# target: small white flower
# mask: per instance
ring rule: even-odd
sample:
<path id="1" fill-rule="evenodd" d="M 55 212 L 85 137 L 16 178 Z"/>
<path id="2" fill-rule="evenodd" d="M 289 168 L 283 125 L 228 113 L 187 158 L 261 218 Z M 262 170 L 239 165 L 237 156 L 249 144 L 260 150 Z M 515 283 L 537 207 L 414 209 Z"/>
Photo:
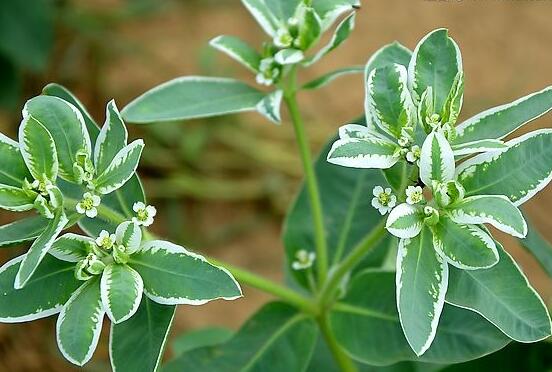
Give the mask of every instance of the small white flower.
<path id="1" fill-rule="evenodd" d="M 97 246 L 106 250 L 108 250 L 112 249 L 116 241 L 116 236 L 115 234 L 111 234 L 105 230 L 102 230 L 99 235 L 95 242 Z"/>
<path id="2" fill-rule="evenodd" d="M 307 250 L 302 249 L 298 251 L 297 251 L 295 255 L 296 260 L 292 262 L 292 269 L 297 271 L 298 270 L 303 270 L 307 269 L 311 267 L 316 257 L 315 253 L 307 251 Z"/>
<path id="3" fill-rule="evenodd" d="M 418 186 L 409 186 L 406 190 L 406 197 L 407 195 L 406 202 L 409 204 L 413 205 L 419 203 L 424 199 L 422 187 Z"/>
<path id="4" fill-rule="evenodd" d="M 152 225 L 157 212 L 155 207 L 150 205 L 146 206 L 143 202 L 137 202 L 133 204 L 133 209 L 137 216 L 132 218 L 132 221 L 138 224 L 146 227 Z"/>
<path id="5" fill-rule="evenodd" d="M 384 190 L 382 186 L 376 186 L 373 190 L 374 197 L 372 200 L 372 206 L 378 210 L 381 215 L 384 215 L 389 212 L 395 207 L 397 198 L 392 193 L 391 187 Z"/>
<path id="6" fill-rule="evenodd" d="M 85 214 L 87 217 L 92 218 L 96 217 L 98 213 L 97 208 L 101 203 L 101 198 L 97 195 L 93 194 L 89 192 L 83 193 L 83 198 L 76 206 L 76 211 L 81 214 Z"/>
<path id="7" fill-rule="evenodd" d="M 273 39 L 273 42 L 276 47 L 281 48 L 286 48 L 290 47 L 293 43 L 294 39 L 287 28 L 281 28 L 277 30 L 276 34 Z"/>
<path id="8" fill-rule="evenodd" d="M 405 136 L 401 136 L 398 140 L 398 142 L 399 146 L 404 147 L 408 146 L 410 142 L 410 138 L 409 138 Z"/>
<path id="9" fill-rule="evenodd" d="M 406 160 L 411 163 L 418 163 L 420 158 L 421 152 L 421 150 L 419 146 L 414 144 L 406 154 Z"/>
<path id="10" fill-rule="evenodd" d="M 273 84 L 280 76 L 280 69 L 272 57 L 268 57 L 261 60 L 259 67 L 259 72 L 256 76 L 256 80 L 258 84 L 269 86 Z"/>

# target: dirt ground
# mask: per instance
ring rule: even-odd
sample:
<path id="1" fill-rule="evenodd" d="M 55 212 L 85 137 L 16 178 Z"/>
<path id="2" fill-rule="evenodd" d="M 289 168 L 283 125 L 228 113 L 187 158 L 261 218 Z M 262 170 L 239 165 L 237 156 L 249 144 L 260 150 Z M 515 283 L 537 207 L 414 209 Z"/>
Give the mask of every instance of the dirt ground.
<path id="1" fill-rule="evenodd" d="M 290 125 L 286 123 L 279 127 L 268 124 L 257 114 L 245 114 L 238 117 L 179 124 L 177 129 L 170 124 L 156 125 L 152 128 L 130 127 L 131 136 L 144 135 L 147 147 L 153 142 L 154 154 L 142 169 L 147 191 L 150 186 L 157 198 L 152 201 L 165 209 L 157 223 L 157 232 L 203 252 L 277 280 L 282 280 L 283 249 L 280 240 L 283 213 L 299 184 L 300 167 Z M 447 27 L 462 49 L 466 79 L 463 119 L 486 108 L 507 102 L 551 84 L 552 1 L 494 0 L 366 0 L 358 14 L 356 29 L 345 45 L 301 76 L 305 81 L 337 67 L 363 64 L 381 45 L 397 40 L 411 48 L 431 29 Z M 210 38 L 223 33 L 233 34 L 259 45 L 264 36 L 237 0 L 213 1 L 169 1 L 154 13 L 144 17 L 106 24 L 105 29 L 84 35 L 85 43 L 64 31 L 60 38 L 57 65 L 30 83 L 29 96 L 39 93 L 39 87 L 48 80 L 60 81 L 77 92 L 99 121 L 103 121 L 104 104 L 114 96 L 121 108 L 131 99 L 154 85 L 181 75 L 208 74 L 216 76 L 234 75 L 252 81 L 251 76 L 223 56 L 216 55 L 205 48 Z M 56 349 L 53 318 L 24 325 L 0 325 L 0 371 L 71 371 L 71 367 L 59 357 Z M 363 105 L 363 80 L 360 75 L 343 78 L 320 91 L 303 93 L 300 98 L 315 152 L 341 124 L 361 113 Z M 222 325 L 235 328 L 270 297 L 245 286 L 243 299 L 232 302 L 218 302 L 198 307 L 180 306 L 171 332 L 173 336 L 186 330 L 209 325 Z M 529 275 L 531 281 L 547 301 L 552 300 L 552 284 L 538 265 L 511 239 L 504 237 L 503 241 Z M 548 188 L 525 206 L 525 211 L 546 238 L 552 240 L 552 190 Z M 71 2 L 77 10 L 105 14 L 118 11 L 123 1 L 108 0 L 81 2 Z M 194 142 L 190 139 L 199 138 L 200 149 L 213 149 L 211 164 L 203 164 L 180 147 Z M 86 370 L 101 371 L 107 368 L 107 326 L 98 351 Z M 15 113 L 0 113 L 5 130 L 12 133 L 18 122 Z M 214 187 L 214 194 L 201 193 L 202 186 L 211 186 L 218 182 L 230 185 L 222 191 Z M 552 125 L 549 115 L 531 125 L 527 130 Z M 189 175 L 198 175 L 205 184 L 190 184 Z M 174 181 L 169 188 L 162 181 L 165 177 Z M 175 166 L 170 161 L 175 153 L 179 156 Z M 178 137 L 167 142 L 166 133 Z M 222 158 L 236 159 L 231 165 Z M 3 250 L 0 258 L 8 258 Z M 67 53 L 76 47 L 78 52 Z"/>

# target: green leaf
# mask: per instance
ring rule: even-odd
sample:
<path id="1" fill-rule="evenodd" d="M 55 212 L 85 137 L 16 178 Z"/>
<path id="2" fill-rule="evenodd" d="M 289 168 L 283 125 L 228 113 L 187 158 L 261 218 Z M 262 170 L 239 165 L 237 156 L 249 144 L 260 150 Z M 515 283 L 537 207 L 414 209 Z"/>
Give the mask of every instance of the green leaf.
<path id="1" fill-rule="evenodd" d="M 34 216 L 32 217 L 24 218 L 8 224 L 0 226 L 0 247 L 8 246 L 21 243 L 26 241 L 33 240 L 39 236 L 46 227 L 50 221 L 40 216 Z"/>
<path id="2" fill-rule="evenodd" d="M 0 269 L 0 293 L 2 297 L 0 304 L 0 322 L 5 323 L 26 322 L 46 317 L 58 313 L 73 293 L 82 283 L 76 280 L 74 276 L 74 264 L 60 261 L 52 257 L 45 257 L 26 286 L 22 289 L 14 289 L 14 282 L 21 263 L 25 256 L 21 255 L 4 264 Z"/>
<path id="3" fill-rule="evenodd" d="M 551 335 L 550 317 L 544 303 L 510 255 L 497 243 L 500 259 L 498 263 L 490 269 L 471 271 L 458 270 L 451 267 L 449 285 L 446 301 L 456 306 L 472 310 L 480 314 L 497 327 L 509 337 L 520 342 L 533 342 L 547 338 Z"/>
<path id="4" fill-rule="evenodd" d="M 59 176 L 67 180 L 74 182 L 76 181 L 73 164 L 77 161 L 77 152 L 82 151 L 91 156 L 91 142 L 82 115 L 78 109 L 71 104 L 57 97 L 45 96 L 38 96 L 29 100 L 25 105 L 23 111 L 24 118 L 30 116 L 41 124 L 50 134 L 55 143 L 59 164 Z"/>
<path id="5" fill-rule="evenodd" d="M 424 92 L 428 87 L 432 87 L 433 99 L 433 105 L 435 113 L 439 114 L 443 113 L 445 103 L 454 84 L 455 79 L 458 73 L 462 71 L 462 61 L 460 51 L 454 40 L 448 36 L 448 30 L 444 29 L 437 29 L 424 37 L 417 46 L 414 51 L 412 59 L 408 68 L 408 73 L 410 81 L 410 86 L 415 99 L 419 100 Z"/>
<path id="6" fill-rule="evenodd" d="M 450 264 L 464 270 L 470 270 L 488 268 L 496 264 L 499 258 L 495 244 L 491 236 L 476 225 L 467 225 L 455 223 L 448 216 L 441 216 L 438 223 L 432 227 L 433 235 L 433 243 L 435 248 L 446 260 Z"/>
<path id="7" fill-rule="evenodd" d="M 398 312 L 404 334 L 410 346 L 418 356 L 424 354 L 430 347 L 434 339 L 444 303 L 448 280 L 448 266 L 436 252 L 433 246 L 432 233 L 426 226 L 417 237 L 408 240 L 400 239 L 397 257 L 396 287 Z"/>
<path id="8" fill-rule="evenodd" d="M 397 145 L 389 140 L 381 138 L 348 138 L 340 139 L 334 142 L 328 154 L 327 161 L 330 163 L 346 167 L 359 168 L 371 168 L 386 169 L 392 167 L 399 160 L 396 154 Z"/>
<path id="9" fill-rule="evenodd" d="M 317 42 L 321 34 L 321 19 L 312 7 L 300 4 L 296 11 L 296 17 L 300 26 L 298 35 L 296 41 L 300 50 L 307 50 Z"/>
<path id="10" fill-rule="evenodd" d="M 245 6 L 259 24 L 263 29 L 269 36 L 274 36 L 278 28 L 279 21 L 268 6 L 266 4 L 264 0 L 242 0 L 243 5 Z"/>
<path id="11" fill-rule="evenodd" d="M 177 356 L 195 349 L 221 344 L 229 340 L 234 334 L 232 330 L 222 327 L 212 326 L 189 331 L 177 336 L 172 345 L 173 354 Z"/>
<path id="12" fill-rule="evenodd" d="M 72 363 L 81 366 L 87 363 L 91 358 L 96 348 L 99 339 L 105 312 L 100 297 L 100 290 L 99 281 L 96 277 L 84 283 L 70 298 L 61 311 L 57 320 L 56 329 L 56 333 L 58 348 L 66 359 Z"/>
<path id="13" fill-rule="evenodd" d="M 441 131 L 432 131 L 427 137 L 424 142 L 421 150 L 420 161 L 420 177 L 426 186 L 432 186 L 432 181 L 443 183 L 454 179 L 455 171 L 455 161 L 452 148 Z"/>
<path id="14" fill-rule="evenodd" d="M 388 216 L 386 223 L 386 228 L 390 233 L 399 238 L 404 239 L 412 238 L 418 235 L 422 229 L 425 217 L 420 207 L 411 205 L 406 203 L 402 203 L 393 209 Z"/>
<path id="15" fill-rule="evenodd" d="M 193 350 L 181 355 L 166 365 L 164 372 L 191 370 L 206 372 L 231 371 L 261 371 L 265 372 L 288 371 L 304 371 L 308 364 L 316 341 L 317 333 L 315 321 L 307 316 L 298 312 L 292 307 L 283 303 L 273 302 L 264 306 L 250 319 L 243 326 L 228 342 L 218 345 Z"/>
<path id="16" fill-rule="evenodd" d="M 375 365 L 387 365 L 405 360 L 415 360 L 433 363 L 457 363 L 475 359 L 504 347 L 510 341 L 503 333 L 476 313 L 445 304 L 435 338 L 431 347 L 422 357 L 418 358 L 409 346 L 403 335 L 398 316 L 395 297 L 395 272 L 366 271 L 353 279 L 345 298 L 334 306 L 331 316 L 331 326 L 339 343 L 355 359 L 364 363 Z"/>
<path id="17" fill-rule="evenodd" d="M 366 97 L 368 109 L 370 112 L 370 116 L 378 127 L 395 138 L 400 138 L 402 128 L 415 125 L 415 120 L 416 110 L 412 101 L 407 85 L 407 72 L 404 66 L 397 64 L 394 64 L 384 67 L 372 70 L 367 80 L 366 87 Z"/>
<path id="18" fill-rule="evenodd" d="M 315 172 L 318 178 L 322 207 L 325 213 L 324 220 L 329 260 L 334 263 L 338 262 L 367 236 L 382 220 L 381 215 L 371 205 L 371 196 L 374 186 L 385 184 L 385 180 L 379 171 L 371 169 L 351 169 L 331 164 L 326 161 L 330 145 L 335 138 L 332 138 L 324 148 L 315 163 Z M 308 282 L 304 271 L 291 270 L 291 264 L 295 259 L 296 252 L 302 249 L 313 252 L 315 248 L 315 238 L 312 221 L 311 208 L 306 188 L 304 183 L 295 201 L 287 213 L 283 230 L 283 239 L 286 250 L 287 264 L 295 279 L 304 286 L 308 288 Z"/>
<path id="19" fill-rule="evenodd" d="M 54 83 L 50 83 L 43 88 L 42 94 L 49 96 L 52 96 L 60 98 L 70 103 L 76 107 L 81 113 L 84 119 L 91 141 L 95 142 L 97 137 L 99 133 L 99 129 L 97 125 L 80 100 L 76 97 L 68 90 L 64 87 L 58 84 Z"/>
<path id="20" fill-rule="evenodd" d="M 117 324 L 125 321 L 135 314 L 140 304 L 143 291 L 143 283 L 142 279 L 138 273 L 127 265 L 112 263 L 105 268 L 102 274 L 100 285 L 102 303 L 105 310 L 111 321 Z"/>
<path id="21" fill-rule="evenodd" d="M 361 4 L 359 0 L 317 0 L 312 2 L 312 5 L 322 20 L 322 30 L 326 30 L 339 18 L 344 14 L 355 10 L 360 8 Z"/>
<path id="22" fill-rule="evenodd" d="M 456 124 L 459 115 L 463 104 L 464 88 L 464 76 L 463 71 L 459 71 L 456 76 L 448 96 L 445 101 L 443 109 L 441 119 L 440 117 L 442 123 L 448 123 L 452 125 Z"/>
<path id="23" fill-rule="evenodd" d="M 109 347 L 111 364 L 113 371 L 122 372 L 136 372 L 134 371 L 152 372 L 156 371 L 160 363 L 168 334 L 174 317 L 176 306 L 169 306 L 157 304 L 144 296 L 140 306 L 134 316 L 122 323 L 117 324 L 111 323 L 111 329 Z"/>
<path id="24" fill-rule="evenodd" d="M 509 149 L 499 153 L 494 152 L 481 154 L 471 158 L 459 165 L 457 170 L 458 180 L 465 188 L 466 196 L 477 195 L 505 195 L 517 206 L 523 204 L 546 186 L 552 178 L 552 130 L 544 129 L 525 134 L 506 143 Z"/>
<path id="25" fill-rule="evenodd" d="M 106 111 L 106 121 L 99 134 L 94 149 L 94 162 L 97 174 L 100 174 L 106 170 L 119 152 L 127 145 L 128 133 L 114 100 L 112 100 L 107 104 Z"/>
<path id="26" fill-rule="evenodd" d="M 37 194 L 22 190 L 21 188 L 5 185 L 0 184 L 0 208 L 12 211 L 25 211 L 30 210 L 34 208 L 34 201 Z"/>
<path id="27" fill-rule="evenodd" d="M 16 187 L 21 187 L 25 179 L 30 181 L 32 177 L 26 166 L 19 148 L 19 144 L 11 139 L 0 133 L 0 156 L 1 160 L 0 175 L 0 184 Z"/>
<path id="28" fill-rule="evenodd" d="M 117 228 L 115 233 L 116 235 L 116 240 L 117 244 L 122 245 L 126 248 L 125 253 L 131 254 L 137 251 L 140 247 L 142 239 L 142 231 L 137 223 L 131 221 L 127 221 L 120 224 Z"/>
<path id="29" fill-rule="evenodd" d="M 513 236 L 520 238 L 524 238 L 527 234 L 527 225 L 521 212 L 507 197 L 500 195 L 486 195 L 484 196 L 474 196 L 466 198 L 454 204 L 450 212 L 451 218 L 454 222 L 462 224 L 480 224 L 487 223 L 500 230 Z"/>
<path id="30" fill-rule="evenodd" d="M 33 243 L 27 252 L 20 266 L 15 281 L 14 286 L 17 290 L 23 288 L 26 284 L 29 281 L 57 237 L 64 228 L 68 221 L 62 209 L 56 211 L 54 218 L 50 220 L 48 225 L 37 239 Z"/>
<path id="31" fill-rule="evenodd" d="M 246 43 L 237 37 L 224 35 L 220 35 L 211 40 L 209 43 L 212 47 L 226 54 L 231 58 L 235 60 L 253 72 L 258 72 L 261 59 L 260 54 L 254 49 Z"/>
<path id="32" fill-rule="evenodd" d="M 364 66 L 350 66 L 352 67 L 347 67 L 335 70 L 325 74 L 319 77 L 304 84 L 301 89 L 305 90 L 316 89 L 323 87 L 327 85 L 339 77 L 351 74 L 364 73 Z"/>
<path id="33" fill-rule="evenodd" d="M 284 49 L 277 52 L 274 56 L 274 60 L 278 63 L 282 65 L 289 65 L 298 63 L 304 59 L 304 55 L 301 50 L 289 48 L 290 49 Z"/>
<path id="34" fill-rule="evenodd" d="M 23 119 L 19 129 L 19 135 L 20 149 L 24 160 L 30 172 L 35 179 L 40 180 L 46 179 L 53 181 L 57 178 L 59 166 L 55 143 L 49 131 L 39 122 L 31 116 L 28 116 Z"/>
<path id="35" fill-rule="evenodd" d="M 546 272 L 552 277 L 552 245 L 541 235 L 533 224 L 529 223 L 528 233 L 526 238 L 522 240 L 519 240 L 520 244 L 534 256 Z M 0 236 L 2 236 L 0 229 Z"/>
<path id="36" fill-rule="evenodd" d="M 513 102 L 489 109 L 463 122 L 456 127 L 457 134 L 453 144 L 461 144 L 478 140 L 489 139 L 501 139 L 527 123 L 549 112 L 552 108 L 552 87 L 548 87 L 540 91 L 521 98 Z"/>
<path id="37" fill-rule="evenodd" d="M 201 256 L 191 252 L 180 246 L 164 241 L 150 241 L 142 245 L 141 249 L 130 257 L 128 264 L 138 272 L 144 281 L 144 292 L 152 300 L 162 304 L 182 304 L 199 305 L 217 299 L 233 300 L 242 296 L 239 285 L 228 271 L 223 268 L 215 266 L 209 263 Z"/>
<path id="38" fill-rule="evenodd" d="M 280 124 L 281 120 L 281 115 L 280 113 L 282 97 L 283 97 L 283 90 L 276 90 L 263 98 L 257 105 L 257 111 L 276 124 Z"/>
<path id="39" fill-rule="evenodd" d="M 465 155 L 469 155 L 482 152 L 502 151 L 507 149 L 508 147 L 503 141 L 499 140 L 489 139 L 484 140 L 480 140 L 459 144 L 454 144 L 451 146 L 455 156 Z"/>
<path id="40" fill-rule="evenodd" d="M 122 115 L 126 121 L 136 123 L 147 123 L 163 121 L 183 120 L 215 116 L 246 111 L 254 111 L 259 101 L 265 97 L 263 93 L 237 80 L 221 78 L 188 76 L 175 79 L 154 88 L 135 99 L 122 110 Z"/>
<path id="41" fill-rule="evenodd" d="M 407 48 L 398 42 L 394 42 L 389 44 L 388 44 L 376 51 L 370 58 L 366 64 L 365 69 L 365 77 L 368 77 L 369 75 L 374 69 L 381 68 L 394 64 L 398 64 L 407 67 L 409 64 L 413 53 Z"/>
<path id="42" fill-rule="evenodd" d="M 351 13 L 351 14 L 341 21 L 337 27 L 329 43 L 322 48 L 313 56 L 305 60 L 303 63 L 305 66 L 309 66 L 315 63 L 332 51 L 338 47 L 349 37 L 353 30 L 355 25 L 355 13 Z"/>
<path id="43" fill-rule="evenodd" d="M 59 260 L 75 263 L 85 258 L 94 244 L 94 240 L 92 238 L 71 233 L 67 233 L 55 240 L 48 252 L 50 254 Z"/>
<path id="44" fill-rule="evenodd" d="M 134 174 L 138 166 L 144 145 L 143 140 L 138 139 L 126 146 L 117 153 L 110 164 L 94 181 L 96 191 L 102 194 L 108 194 L 122 187 Z"/>

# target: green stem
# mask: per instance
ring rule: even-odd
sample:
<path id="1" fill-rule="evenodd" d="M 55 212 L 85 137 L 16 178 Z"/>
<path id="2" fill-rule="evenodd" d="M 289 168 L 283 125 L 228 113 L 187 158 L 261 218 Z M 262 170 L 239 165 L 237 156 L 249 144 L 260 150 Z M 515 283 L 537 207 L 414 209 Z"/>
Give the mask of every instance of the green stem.
<path id="1" fill-rule="evenodd" d="M 225 268 L 240 282 L 265 292 L 271 294 L 288 303 L 297 307 L 303 311 L 314 316 L 318 314 L 318 307 L 314 302 L 294 291 L 288 288 L 250 272 L 245 270 L 217 260 L 209 257 L 207 257 L 208 261 L 215 265 L 221 266 Z"/>
<path id="2" fill-rule="evenodd" d="M 357 367 L 351 359 L 343 350 L 336 340 L 333 332 L 330 327 L 327 315 L 325 315 L 318 318 L 318 323 L 325 341 L 329 348 L 335 360 L 339 366 L 342 372 L 357 372 Z"/>
<path id="3" fill-rule="evenodd" d="M 328 266 L 327 247 L 321 200 L 316 177 L 313 165 L 307 136 L 304 125 L 298 106 L 296 96 L 296 69 L 290 71 L 289 85 L 285 88 L 284 99 L 289 111 L 299 149 L 305 176 L 305 181 L 307 188 L 312 214 L 314 229 L 316 248 L 316 259 L 318 280 L 320 286 L 325 282 L 327 274 Z"/>
<path id="4" fill-rule="evenodd" d="M 354 268 L 359 262 L 371 249 L 375 248 L 377 244 L 385 234 L 385 219 L 381 219 L 383 220 L 371 231 L 369 235 L 354 248 L 335 269 L 320 294 L 320 303 L 325 305 L 332 299 L 334 291 L 337 289 L 342 279 L 350 270 Z"/>

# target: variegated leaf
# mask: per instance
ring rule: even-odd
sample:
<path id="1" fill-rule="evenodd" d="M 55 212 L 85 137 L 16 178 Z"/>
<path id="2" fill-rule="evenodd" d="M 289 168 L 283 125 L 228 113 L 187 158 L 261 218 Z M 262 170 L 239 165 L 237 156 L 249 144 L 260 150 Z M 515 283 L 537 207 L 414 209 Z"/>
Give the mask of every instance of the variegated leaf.
<path id="1" fill-rule="evenodd" d="M 321 24 L 322 22 L 319 16 L 313 8 L 300 3 L 297 9 L 295 16 L 297 19 L 300 26 L 296 41 L 298 47 L 302 50 L 307 50 L 317 42 L 321 34 Z"/>
<path id="2" fill-rule="evenodd" d="M 97 174 L 103 173 L 111 163 L 119 151 L 123 149 L 127 145 L 128 133 L 114 100 L 112 100 L 107 104 L 106 111 L 106 120 L 97 138 L 94 150 L 94 162 Z"/>
<path id="3" fill-rule="evenodd" d="M 304 55 L 302 51 L 297 49 L 293 49 L 284 49 L 277 52 L 274 56 L 274 60 L 278 63 L 282 65 L 289 65 L 298 63 L 304 59 Z"/>
<path id="4" fill-rule="evenodd" d="M 448 266 L 434 250 L 432 240 L 431 231 L 425 226 L 417 237 L 410 239 L 401 239 L 397 255 L 396 274 L 397 307 L 402 328 L 406 338 L 413 351 L 420 357 L 431 345 L 435 336 L 441 313 L 443 309 L 448 280 Z"/>
<path id="5" fill-rule="evenodd" d="M 309 58 L 303 63 L 305 66 L 309 66 L 317 62 L 323 57 L 341 45 L 350 35 L 355 25 L 355 13 L 351 13 L 351 14 L 341 21 L 337 27 L 332 38 L 327 45 L 320 49 L 313 57 Z"/>
<path id="6" fill-rule="evenodd" d="M 245 6 L 259 24 L 263 29 L 269 36 L 274 36 L 278 28 L 279 21 L 278 20 L 271 10 L 266 4 L 264 0 L 242 0 L 243 5 Z"/>
<path id="7" fill-rule="evenodd" d="M 102 274 L 100 285 L 101 293 L 101 299 L 105 310 L 108 316 L 115 324 L 123 322 L 133 316 L 136 312 L 141 302 L 143 290 L 143 281 L 139 274 L 129 266 L 120 264 L 112 263 L 105 268 Z"/>
<path id="8" fill-rule="evenodd" d="M 71 297 L 67 302 L 58 316 L 56 328 L 56 335 L 58 347 L 65 358 L 72 363 L 81 366 L 87 363 L 91 358 L 97 346 L 105 313 L 100 296 L 100 287 L 98 278 L 94 278 L 85 282 Z"/>
<path id="9" fill-rule="evenodd" d="M 55 240 L 48 252 L 50 254 L 60 260 L 75 263 L 85 258 L 89 252 L 94 242 L 92 238 L 71 233 L 67 233 Z"/>
<path id="10" fill-rule="evenodd" d="M 403 203 L 394 208 L 390 213 L 387 219 L 386 228 L 391 234 L 402 239 L 412 238 L 418 235 L 422 229 L 423 225 L 424 214 L 420 207 L 411 205 L 406 203 Z"/>
<path id="11" fill-rule="evenodd" d="M 500 195 L 483 195 L 479 196 L 474 196 L 466 198 L 455 204 L 450 212 L 451 219 L 455 222 L 461 224 L 480 224 L 487 223 L 504 232 L 519 238 L 524 238 L 527 234 L 527 224 L 521 212 L 507 197 Z"/>
<path id="12" fill-rule="evenodd" d="M 419 100 L 428 87 L 432 87 L 432 96 L 434 112 L 440 114 L 443 112 L 445 103 L 454 84 L 455 79 L 458 73 L 462 71 L 462 60 L 459 48 L 452 38 L 450 38 L 446 29 L 437 29 L 424 37 L 419 43 L 415 49 L 408 69 L 409 83 L 414 99 Z"/>
<path id="13" fill-rule="evenodd" d="M 27 241 L 33 240 L 39 236 L 46 227 L 50 221 L 42 216 L 32 216 L 30 217 L 24 218 L 2 226 L 0 226 L 0 247 L 8 246 L 21 243 Z"/>
<path id="14" fill-rule="evenodd" d="M 401 138 L 401 129 L 406 126 L 412 126 L 415 122 L 414 116 L 416 111 L 407 86 L 407 72 L 404 66 L 398 64 L 394 64 L 386 67 L 379 68 L 372 71 L 368 77 L 366 88 L 366 93 L 368 108 L 370 112 L 370 116 L 378 127 L 392 136 L 396 138 Z"/>
<path id="15" fill-rule="evenodd" d="M 188 251 L 183 247 L 164 241 L 150 241 L 142 245 L 141 249 L 130 257 L 128 264 L 138 272 L 144 281 L 144 292 L 151 299 L 156 302 L 169 305 L 176 304 L 200 305 L 215 299 L 232 300 L 241 297 L 242 293 L 239 285 L 234 278 L 226 269 L 210 264 L 202 256 Z"/>
<path id="16" fill-rule="evenodd" d="M 25 179 L 30 181 L 32 177 L 24 161 L 21 153 L 19 144 L 10 138 L 0 133 L 0 184 L 2 184 L 17 187 L 21 187 Z"/>
<path id="17" fill-rule="evenodd" d="M 55 212 L 54 218 L 50 220 L 48 225 L 38 238 L 33 242 L 21 264 L 15 280 L 14 287 L 17 289 L 23 288 L 37 269 L 40 263 L 51 247 L 53 243 L 68 221 L 68 220 L 61 208 Z"/>
<path id="18" fill-rule="evenodd" d="M 94 180 L 97 191 L 102 194 L 108 194 L 124 185 L 132 176 L 137 169 L 144 145 L 143 140 L 138 139 L 125 147 L 118 152 L 108 167 Z"/>
<path id="19" fill-rule="evenodd" d="M 456 76 L 448 96 L 444 104 L 443 111 L 441 117 L 441 121 L 444 123 L 456 124 L 459 115 L 463 104 L 464 86 L 464 75 L 462 71 L 459 71 Z"/>
<path id="20" fill-rule="evenodd" d="M 521 98 L 515 101 L 489 109 L 468 119 L 457 126 L 457 136 L 454 141 L 454 145 L 486 139 L 501 139 L 527 123 L 549 112 L 552 108 L 552 87 L 548 87 L 540 91 Z"/>
<path id="21" fill-rule="evenodd" d="M 334 70 L 310 81 L 302 85 L 301 89 L 305 90 L 316 89 L 321 88 L 329 84 L 333 81 L 339 77 L 348 75 L 353 74 L 363 73 L 365 68 L 362 66 L 352 66 Z"/>
<path id="22" fill-rule="evenodd" d="M 216 37 L 209 42 L 210 46 L 224 53 L 250 70 L 254 72 L 258 72 L 261 59 L 260 54 L 250 46 L 239 38 L 234 36 L 222 35 Z"/>
<path id="23" fill-rule="evenodd" d="M 33 209 L 34 205 L 34 200 L 38 194 L 32 192 L 25 191 L 20 188 L 7 185 L 0 184 L 0 208 L 12 211 L 25 211 Z"/>
<path id="24" fill-rule="evenodd" d="M 468 270 L 482 269 L 491 267 L 497 263 L 499 258 L 494 241 L 490 235 L 482 229 L 475 225 L 458 224 L 452 220 L 447 216 L 441 216 L 439 221 L 436 225 L 432 227 L 434 248 L 444 257 L 448 263 L 461 269 Z"/>
<path id="25" fill-rule="evenodd" d="M 257 105 L 257 111 L 276 124 L 280 124 L 281 120 L 281 115 L 280 113 L 282 97 L 283 97 L 283 90 L 276 90 L 263 98 Z"/>
<path id="26" fill-rule="evenodd" d="M 420 177 L 424 184 L 430 186 L 432 185 L 432 181 L 443 182 L 453 180 L 455 172 L 455 162 L 452 148 L 443 134 L 439 131 L 432 131 L 427 137 L 424 142 L 421 150 L 420 165 Z"/>
<path id="27" fill-rule="evenodd" d="M 385 139 L 371 138 L 345 138 L 340 139 L 333 143 L 332 147 L 329 152 L 327 159 L 330 163 L 348 167 L 361 168 L 379 168 L 384 169 L 392 167 L 398 160 L 396 153 L 397 145 L 390 141 Z"/>
<path id="28" fill-rule="evenodd" d="M 26 164 L 30 172 L 35 179 L 42 180 L 45 178 L 53 182 L 57 178 L 59 167 L 58 158 L 55 143 L 51 134 L 41 123 L 31 116 L 26 116 L 21 123 L 19 130 L 19 140 L 21 153 Z"/>
<path id="29" fill-rule="evenodd" d="M 23 118 L 31 117 L 40 123 L 50 134 L 55 144 L 59 165 L 59 176 L 66 180 L 73 182 L 76 181 L 73 164 L 77 161 L 77 152 L 85 152 L 91 158 L 91 141 L 81 112 L 74 106 L 70 103 L 57 97 L 42 95 L 28 100 L 23 110 Z"/>
<path id="30" fill-rule="evenodd" d="M 494 139 L 487 139 L 485 140 L 478 140 L 470 142 L 452 145 L 453 154 L 456 156 L 468 155 L 485 152 L 492 152 L 503 151 L 509 148 L 503 141 Z"/>
<path id="31" fill-rule="evenodd" d="M 460 164 L 457 170 L 458 180 L 465 188 L 466 196 L 477 195 L 505 195 L 517 206 L 523 204 L 546 186 L 552 179 L 552 129 L 547 129 L 535 131 L 514 139 L 506 143 L 509 148 L 502 152 L 491 152 L 480 154 Z"/>
<path id="32" fill-rule="evenodd" d="M 361 4 L 359 0 L 317 0 L 312 2 L 312 5 L 321 18 L 322 22 L 322 30 L 324 31 L 328 29 L 335 21 L 343 15 L 347 13 L 355 10 L 360 8 Z"/>
<path id="33" fill-rule="evenodd" d="M 366 125 L 354 124 L 347 124 L 340 127 L 339 130 L 339 135 L 340 139 L 355 138 L 361 139 L 365 139 L 388 140 L 385 137 L 373 128 L 367 127 Z"/>
<path id="34" fill-rule="evenodd" d="M 125 253 L 131 254 L 135 252 L 140 248 L 140 244 L 142 239 L 142 232 L 138 224 L 130 221 L 121 223 L 116 230 L 116 242 L 121 245 L 125 246 L 126 250 Z"/>

